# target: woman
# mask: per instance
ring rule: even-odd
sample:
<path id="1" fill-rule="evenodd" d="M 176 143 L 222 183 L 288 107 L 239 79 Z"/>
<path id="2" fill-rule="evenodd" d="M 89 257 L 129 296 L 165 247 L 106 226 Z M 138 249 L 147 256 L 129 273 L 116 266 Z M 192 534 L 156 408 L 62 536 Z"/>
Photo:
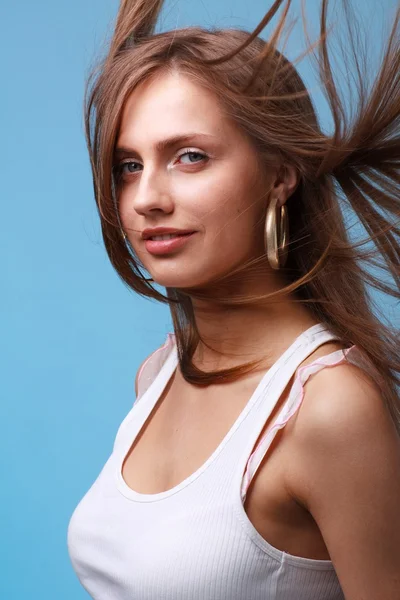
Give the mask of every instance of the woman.
<path id="1" fill-rule="evenodd" d="M 192 28 L 153 34 L 162 0 L 126 0 L 121 3 L 110 50 L 96 77 L 89 82 L 86 109 L 87 137 L 106 250 L 118 274 L 135 292 L 170 304 L 174 330 L 164 345 L 145 360 L 136 377 L 137 400 L 118 430 L 112 454 L 97 479 L 76 509 L 69 525 L 68 542 L 72 563 L 84 587 L 95 600 L 117 599 L 390 600 L 400 597 L 400 500 L 399 333 L 384 325 L 372 311 L 365 283 L 400 298 L 400 255 L 398 218 L 400 210 L 400 58 L 397 14 L 374 89 L 368 91 L 355 47 L 353 68 L 358 80 L 359 101 L 351 124 L 333 82 L 326 42 L 327 0 L 322 0 L 319 66 L 336 125 L 330 137 L 320 130 L 309 95 L 293 65 L 276 49 L 291 2 L 276 1 L 254 32 Z M 366 251 L 348 240 L 342 209 L 353 208 L 377 247 Z M 395 281 L 393 288 L 362 268 L 361 259 L 375 265 L 378 254 Z M 282 5 L 283 13 L 268 44 L 257 36 Z M 167 288 L 163 295 L 153 284 Z"/>

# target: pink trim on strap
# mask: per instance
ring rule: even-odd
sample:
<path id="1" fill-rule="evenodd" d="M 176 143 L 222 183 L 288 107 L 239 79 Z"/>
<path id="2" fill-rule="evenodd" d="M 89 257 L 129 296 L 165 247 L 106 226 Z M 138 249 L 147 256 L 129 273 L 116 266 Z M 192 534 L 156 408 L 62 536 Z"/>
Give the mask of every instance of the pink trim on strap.
<path id="1" fill-rule="evenodd" d="M 354 345 L 349 348 L 339 350 L 318 359 L 309 365 L 305 365 L 298 370 L 291 391 L 287 400 L 280 412 L 275 423 L 264 435 L 255 449 L 249 457 L 244 475 L 242 479 L 241 494 L 242 500 L 245 499 L 249 485 L 263 458 L 278 430 L 284 427 L 289 420 L 301 406 L 304 395 L 304 385 L 310 376 L 316 373 L 325 367 L 332 367 L 347 361 L 347 355 L 351 352 L 359 349 Z M 255 460 L 257 453 L 260 457 L 256 465 Z M 257 452 L 261 449 L 261 453 Z"/>
<path id="2" fill-rule="evenodd" d="M 157 374 L 157 372 L 161 367 L 163 363 L 162 357 L 158 355 L 160 352 L 164 352 L 172 347 L 174 343 L 175 338 L 175 334 L 168 332 L 166 340 L 163 345 L 150 354 L 148 358 L 144 362 L 138 372 L 137 378 L 138 386 L 138 394 L 136 402 L 142 394 L 141 387 L 141 382 L 142 376 L 144 372 L 149 366 L 154 365 L 157 367 L 153 370 L 155 371 L 150 373 L 150 379 Z M 155 365 L 155 358 L 161 358 L 160 365 Z M 168 352 L 165 353 L 168 355 Z"/>
<path id="3" fill-rule="evenodd" d="M 141 367 L 138 373 L 138 385 L 142 373 L 144 368 L 151 359 L 159 352 L 167 348 L 171 343 L 172 338 L 174 338 L 174 334 L 168 333 L 167 338 L 165 342 L 161 347 L 157 349 L 152 353 L 149 356 L 144 362 Z"/>

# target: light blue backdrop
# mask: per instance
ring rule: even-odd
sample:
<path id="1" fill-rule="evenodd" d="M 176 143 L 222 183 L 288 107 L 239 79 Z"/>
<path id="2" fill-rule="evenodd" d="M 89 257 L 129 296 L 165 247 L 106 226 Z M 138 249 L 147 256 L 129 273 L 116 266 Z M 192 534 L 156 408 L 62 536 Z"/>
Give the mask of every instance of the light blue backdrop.
<path id="1" fill-rule="evenodd" d="M 102 244 L 83 134 L 82 111 L 83 84 L 88 68 L 110 28 L 118 3 L 114 0 L 71 0 L 60 2 L 47 0 L 4 2 L 0 5 L 0 55 L 2 79 L 0 101 L 2 127 L 0 253 L 2 279 L 0 299 L 1 328 L 0 383 L 2 433 L 1 438 L 1 555 L 0 598 L 6 600 L 80 600 L 88 597 L 76 579 L 67 555 L 66 536 L 68 521 L 76 505 L 93 482 L 110 453 L 117 427 L 134 402 L 134 377 L 141 360 L 164 341 L 167 332 L 172 330 L 168 308 L 129 293 L 111 268 Z M 167 3 L 160 29 L 190 25 L 254 27 L 269 7 L 270 1 L 183 0 Z M 382 41 L 382 15 L 395 7 L 397 0 L 354 0 L 358 10 L 362 10 L 372 46 Z M 303 44 L 297 27 L 286 51 L 292 59 L 300 53 Z M 313 95 L 325 129 L 331 124 L 322 97 L 315 88 Z M 308 84 L 316 85 L 306 60 L 298 68 Z M 400 311 L 388 302 L 386 313 L 389 320 L 398 320 Z M 308 0 L 309 16 L 315 21 L 318 1 Z"/>

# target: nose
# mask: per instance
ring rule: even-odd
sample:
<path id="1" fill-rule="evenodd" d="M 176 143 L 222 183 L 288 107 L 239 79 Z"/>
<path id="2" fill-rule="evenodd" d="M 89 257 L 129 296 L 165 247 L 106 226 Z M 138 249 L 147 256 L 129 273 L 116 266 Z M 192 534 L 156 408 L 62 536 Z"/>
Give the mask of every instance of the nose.
<path id="1" fill-rule="evenodd" d="M 173 212 L 173 203 L 167 182 L 163 176 L 157 170 L 147 170 L 144 168 L 140 176 L 140 180 L 133 193 L 132 207 L 140 216 L 146 216 L 150 213 L 154 213 L 156 210 L 167 214 Z"/>

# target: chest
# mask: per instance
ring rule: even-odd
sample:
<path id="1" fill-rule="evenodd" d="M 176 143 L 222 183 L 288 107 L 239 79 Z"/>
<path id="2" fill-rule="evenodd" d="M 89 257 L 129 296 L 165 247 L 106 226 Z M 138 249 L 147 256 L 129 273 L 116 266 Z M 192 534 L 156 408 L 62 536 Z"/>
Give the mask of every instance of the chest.
<path id="1" fill-rule="evenodd" d="M 170 489 L 180 483 L 201 467 L 220 444 L 241 413 L 263 374 L 256 374 L 242 381 L 222 386 L 210 386 L 199 391 L 178 378 L 171 380 L 153 409 L 124 459 L 122 467 L 122 476 L 129 487 L 140 493 L 153 494 Z M 329 555 L 317 526 L 311 515 L 290 496 L 286 488 L 286 465 L 294 451 L 290 420 L 285 428 L 276 435 L 253 479 L 247 493 L 244 506 L 247 516 L 262 537 L 275 547 L 291 554 L 308 558 L 329 559 Z M 275 419 L 290 391 L 292 380 L 278 400 L 261 433 L 260 438 Z"/>

